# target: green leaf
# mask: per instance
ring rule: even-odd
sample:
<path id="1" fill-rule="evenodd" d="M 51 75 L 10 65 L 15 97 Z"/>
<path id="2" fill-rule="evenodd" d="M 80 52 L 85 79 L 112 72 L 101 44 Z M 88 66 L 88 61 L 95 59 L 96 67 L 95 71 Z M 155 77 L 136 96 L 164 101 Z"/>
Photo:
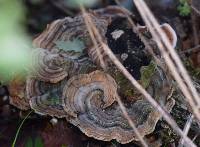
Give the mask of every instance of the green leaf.
<path id="1" fill-rule="evenodd" d="M 34 110 L 31 110 L 22 121 L 18 128 L 14 138 L 14 140 L 12 144 L 12 147 L 15 147 L 16 142 L 19 135 L 21 129 L 26 119 L 28 119 L 28 118 L 33 111 Z"/>
<path id="2" fill-rule="evenodd" d="M 191 8 L 187 1 L 188 0 L 180 0 L 180 3 L 177 9 L 178 9 L 180 15 L 182 16 L 186 16 L 190 15 L 191 11 Z"/>
<path id="3" fill-rule="evenodd" d="M 25 147 L 33 147 L 33 142 L 31 137 L 30 136 L 26 142 Z"/>
<path id="4" fill-rule="evenodd" d="M 36 146 L 34 147 L 44 147 L 44 145 L 41 137 L 37 136 L 35 139 L 34 145 Z"/>
<path id="5" fill-rule="evenodd" d="M 69 41 L 65 41 L 63 40 L 57 41 L 55 42 L 56 46 L 60 49 L 62 49 L 66 51 L 67 51 L 82 52 L 85 47 L 84 42 L 82 40 L 75 38 L 77 39 L 75 39 L 71 41 L 67 40 Z"/>
<path id="6" fill-rule="evenodd" d="M 26 142 L 25 147 L 44 147 L 44 145 L 41 137 L 38 136 L 34 139 L 33 139 L 30 137 L 28 138 Z"/>

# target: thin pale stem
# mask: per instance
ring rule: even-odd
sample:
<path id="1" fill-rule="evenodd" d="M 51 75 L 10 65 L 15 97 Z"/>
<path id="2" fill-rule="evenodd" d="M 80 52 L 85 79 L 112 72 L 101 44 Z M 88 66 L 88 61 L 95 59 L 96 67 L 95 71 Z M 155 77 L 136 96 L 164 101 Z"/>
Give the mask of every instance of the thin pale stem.
<path id="1" fill-rule="evenodd" d="M 148 146 L 144 139 L 143 140 L 143 136 L 141 136 L 139 132 L 134 123 L 128 115 L 128 114 L 125 107 L 121 101 L 122 100 L 118 97 L 117 96 L 117 100 L 120 107 L 125 117 L 128 121 L 130 126 L 131 126 L 135 133 L 138 138 L 143 146 L 145 147 L 149 147 Z M 91 19 L 88 15 L 83 7 L 81 7 L 82 12 L 86 23 L 87 29 L 90 30 L 95 33 L 95 36 L 97 36 L 98 42 L 103 43 L 101 37 L 98 33 L 98 31 L 94 25 Z M 97 50 L 101 48 L 96 48 Z"/>
<path id="2" fill-rule="evenodd" d="M 195 116 L 196 116 L 198 120 L 200 120 L 199 109 L 200 104 L 199 97 L 199 96 L 189 76 L 180 59 L 175 51 L 171 45 L 169 41 L 164 33 L 160 28 L 158 23 L 151 12 L 148 8 L 144 1 L 136 0 L 134 2 L 139 11 L 148 27 L 160 50 L 172 74 L 179 85 L 182 91 L 185 96 L 187 101 L 188 101 L 192 108 Z M 177 70 L 178 68 L 179 72 Z M 173 62 L 172 60 L 173 58 Z"/>
<path id="3" fill-rule="evenodd" d="M 183 131 L 185 135 L 186 137 L 188 133 L 192 123 L 193 117 L 193 115 L 190 115 L 188 118 L 187 122 L 186 123 Z M 179 146 L 177 147 L 183 147 L 184 145 L 184 141 L 182 137 L 179 142 Z"/>

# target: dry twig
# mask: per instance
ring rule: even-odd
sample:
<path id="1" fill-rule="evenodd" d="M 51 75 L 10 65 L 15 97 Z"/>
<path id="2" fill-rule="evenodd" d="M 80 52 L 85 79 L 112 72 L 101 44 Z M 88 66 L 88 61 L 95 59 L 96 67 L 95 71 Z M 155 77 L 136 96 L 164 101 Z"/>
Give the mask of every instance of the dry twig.
<path id="1" fill-rule="evenodd" d="M 91 19 L 86 12 L 84 8 L 85 7 L 81 7 L 82 12 L 85 20 L 88 31 L 89 31 L 91 36 L 89 37 L 93 37 L 95 33 L 96 38 L 97 36 L 97 40 L 100 44 L 101 42 L 101 44 L 104 49 L 104 44 L 101 37 L 98 32 L 98 31 L 94 25 Z M 148 147 L 147 143 L 145 142 L 143 138 L 140 134 L 135 125 L 131 119 L 128 115 L 128 114 L 125 107 L 121 101 L 119 97 L 117 97 L 117 100 L 120 107 L 126 119 L 128 120 L 129 124 L 133 129 L 136 134 L 136 135 L 141 142 L 144 147 Z M 99 53 L 100 53 L 99 49 L 101 48 L 96 48 L 96 51 L 97 49 Z M 91 35 L 92 32 L 93 35 Z"/>
<path id="2" fill-rule="evenodd" d="M 144 1 L 136 0 L 134 2 L 139 11 L 148 27 L 160 50 L 164 59 L 165 59 L 166 63 L 168 66 L 171 72 L 178 84 L 190 105 L 193 110 L 193 112 L 195 116 L 198 120 L 200 120 L 199 109 L 200 105 L 199 96 L 188 74 L 181 61 L 176 52 L 170 44 L 170 43 L 166 36 L 163 32 L 159 27 L 159 25 L 155 18 L 153 16 L 151 12 L 148 8 Z"/>
<path id="3" fill-rule="evenodd" d="M 161 114 L 165 119 L 171 126 L 184 140 L 188 145 L 189 146 L 195 147 L 195 144 L 186 136 L 184 134 L 181 129 L 180 129 L 176 123 L 166 111 L 152 98 L 150 94 L 148 94 L 146 90 L 139 84 L 125 68 L 116 57 L 112 52 L 107 45 L 103 43 L 101 37 L 98 33 L 98 31 L 95 27 L 93 23 L 90 21 L 89 24 L 90 25 L 86 27 L 89 29 L 93 29 L 94 32 L 97 37 L 99 43 L 100 42 L 102 44 L 102 48 L 107 54 L 111 60 L 125 76 L 136 88 L 137 89 L 143 94 L 146 98 Z M 138 133 L 136 133 L 137 136 L 140 140 L 144 147 L 145 145 L 146 147 L 146 143 L 145 143 L 143 138 L 138 134 L 140 133 L 136 131 L 138 130 L 134 130 Z M 86 13 L 84 9 L 82 8 L 83 13 L 85 14 L 85 18 L 87 21 L 90 20 L 91 20 L 87 14 Z M 123 105 L 120 101 L 117 102 Z"/>
<path id="4" fill-rule="evenodd" d="M 192 5 L 191 4 L 191 8 L 199 15 L 200 15 L 200 11 L 197 9 Z"/>
<path id="5" fill-rule="evenodd" d="M 184 55 L 185 53 L 189 53 L 190 54 L 191 53 L 200 52 L 200 45 L 196 45 L 195 47 L 190 48 L 183 51 L 181 51 L 180 50 L 179 55 Z"/>

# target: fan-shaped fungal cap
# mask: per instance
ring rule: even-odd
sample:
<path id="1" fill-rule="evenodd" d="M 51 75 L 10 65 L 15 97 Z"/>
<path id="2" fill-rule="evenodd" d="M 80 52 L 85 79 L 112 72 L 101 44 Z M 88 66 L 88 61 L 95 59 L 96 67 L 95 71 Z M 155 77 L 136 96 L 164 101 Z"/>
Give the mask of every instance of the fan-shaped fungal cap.
<path id="1" fill-rule="evenodd" d="M 93 62 L 94 63 L 98 66 L 101 67 L 105 68 L 104 67 L 105 64 L 106 68 L 108 66 L 110 62 L 109 58 L 107 54 L 100 44 L 97 44 L 99 45 L 90 48 L 89 47 L 87 51 L 88 55 Z"/>
<path id="2" fill-rule="evenodd" d="M 63 110 L 61 101 L 63 85 L 65 85 L 65 80 L 62 80 L 61 82 L 54 84 L 43 82 L 33 78 L 28 78 L 27 80 L 26 87 L 26 91 L 27 97 L 29 101 L 31 108 L 37 113 L 43 115 L 47 115 L 59 117 L 67 117 L 67 115 L 65 111 Z"/>
<path id="3" fill-rule="evenodd" d="M 176 46 L 177 40 L 177 36 L 175 31 L 174 30 L 169 24 L 165 23 L 161 25 L 161 28 L 164 32 L 168 38 L 173 48 L 177 47 Z"/>
<path id="4" fill-rule="evenodd" d="M 128 13 L 129 16 L 133 16 L 133 14 L 128 11 L 126 11 L 126 9 L 121 8 L 123 7 L 116 6 L 112 5 L 114 6 L 107 6 L 106 8 L 102 8 L 95 10 L 94 11 L 94 12 L 102 17 L 105 17 L 109 19 L 115 19 L 117 17 L 121 17 L 126 18 Z"/>
<path id="5" fill-rule="evenodd" d="M 60 49 L 56 44 L 56 42 L 61 41 L 72 41 L 73 39 L 77 39 L 77 38 L 83 41 L 85 46 L 84 50 L 86 50 L 92 61 L 97 64 L 101 66 L 99 56 L 96 56 L 96 54 L 91 54 L 99 48 L 100 52 L 103 52 L 101 49 L 101 46 L 98 46 L 98 48 L 95 46 L 90 38 L 89 32 L 85 23 L 85 21 L 83 15 L 79 15 L 73 18 L 67 17 L 66 18 L 57 20 L 48 25 L 45 31 L 35 39 L 34 38 L 33 44 L 35 47 L 48 49 L 49 50 L 56 49 Z M 87 14 L 91 17 L 91 19 L 94 24 L 105 42 L 106 44 L 106 38 L 105 36 L 109 22 L 109 20 L 105 17 L 103 17 L 96 13 L 92 11 L 91 12 Z M 68 49 L 71 50 L 75 50 L 72 48 Z M 103 57 L 105 54 L 103 53 Z"/>
<path id="6" fill-rule="evenodd" d="M 93 105 L 99 107 L 105 108 L 109 106 L 115 101 L 117 92 L 117 85 L 112 77 L 105 73 L 100 71 L 95 71 L 89 74 L 81 74 L 73 77 L 69 79 L 66 85 L 63 90 L 63 106 L 66 112 L 71 115 L 75 117 L 76 117 L 77 113 L 84 113 L 87 109 L 84 105 L 84 103 L 90 103 L 90 99 L 94 98 L 94 103 L 90 104 Z M 98 103 L 101 102 L 95 103 L 96 98 L 97 98 L 101 99 L 102 103 Z"/>
<path id="7" fill-rule="evenodd" d="M 160 25 L 161 30 L 162 29 L 166 36 L 169 40 L 173 48 L 177 47 L 176 46 L 177 40 L 177 36 L 175 30 L 167 23 L 163 23 L 165 24 Z M 142 32 L 147 31 L 148 30 L 146 26 L 139 26 L 139 31 Z"/>
<path id="8" fill-rule="evenodd" d="M 133 130 L 124 116 L 119 106 L 115 101 L 115 97 L 117 96 L 117 89 L 116 84 L 113 78 L 107 74 L 99 71 L 96 71 L 89 74 L 78 75 L 73 77 L 69 80 L 64 88 L 63 93 L 63 106 L 69 115 L 73 116 L 69 121 L 73 124 L 80 128 L 87 136 L 93 137 L 100 140 L 109 141 L 115 139 L 119 142 L 124 144 L 132 141 L 133 140 L 138 140 Z M 134 123 L 142 136 L 145 136 L 153 131 L 157 122 L 161 116 L 157 110 L 151 106 L 149 102 L 142 98 L 141 98 L 135 102 L 126 102 L 125 104 L 128 113 Z M 173 107 L 174 103 L 170 100 L 167 104 L 165 102 L 166 109 L 169 110 Z M 154 97 L 160 90 L 156 89 L 153 94 Z M 163 88 L 163 84 L 159 84 L 157 88 Z M 166 99 L 166 95 L 163 94 L 162 98 Z M 166 90 L 167 95 L 169 91 Z"/>
<path id="9" fill-rule="evenodd" d="M 32 61 L 33 67 L 32 76 L 36 77 L 41 80 L 47 82 L 56 83 L 65 78 L 68 74 L 68 70 L 69 66 L 70 62 L 68 60 L 68 62 L 63 59 L 65 58 L 59 55 L 60 54 L 52 53 L 47 50 L 39 48 L 32 50 Z"/>
<path id="10" fill-rule="evenodd" d="M 56 42 L 59 41 L 71 41 L 76 38 L 77 38 L 84 41 L 86 48 L 91 47 L 92 43 L 91 39 L 84 20 L 83 15 L 79 15 L 73 18 L 67 17 L 63 19 L 59 19 L 55 21 L 48 25 L 47 26 L 47 27 L 43 33 L 33 40 L 33 45 L 38 48 L 44 48 L 50 50 L 54 49 L 58 49 L 57 45 L 56 47 Z M 98 16 L 93 13 L 88 13 L 98 30 L 99 30 L 100 34 L 104 35 L 106 32 L 107 27 L 108 23 L 106 19 Z"/>

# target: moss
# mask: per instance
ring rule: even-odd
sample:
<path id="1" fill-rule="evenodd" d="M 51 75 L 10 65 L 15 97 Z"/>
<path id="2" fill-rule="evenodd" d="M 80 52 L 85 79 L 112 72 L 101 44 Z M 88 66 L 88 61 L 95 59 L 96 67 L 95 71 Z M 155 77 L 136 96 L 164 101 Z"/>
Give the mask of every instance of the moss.
<path id="1" fill-rule="evenodd" d="M 157 136 L 157 138 L 161 139 L 162 145 L 162 147 L 169 147 L 172 143 L 176 143 L 178 142 L 180 138 L 173 130 L 168 124 L 166 121 L 162 120 L 163 121 L 159 121 L 154 132 L 153 131 L 153 135 Z"/>
<path id="2" fill-rule="evenodd" d="M 162 131 L 161 136 L 161 137 L 163 141 L 163 147 L 167 147 L 171 145 L 170 144 L 177 141 L 178 139 L 179 141 L 179 138 L 173 130 L 173 128 L 172 130 L 169 126 L 169 128 L 166 128 Z"/>
<path id="3" fill-rule="evenodd" d="M 124 75 L 117 69 L 110 68 L 112 69 L 109 70 L 109 74 L 111 74 L 111 75 L 115 80 L 117 84 L 119 87 L 119 91 L 122 95 L 123 93 L 123 96 L 128 97 L 133 97 L 135 95 L 135 91 L 136 91 L 134 87 L 130 82 L 130 81 L 126 79 Z"/>
<path id="4" fill-rule="evenodd" d="M 186 68 L 192 76 L 193 76 L 198 79 L 200 79 L 200 68 L 196 67 L 193 66 L 190 60 L 186 60 L 185 59 L 184 64 Z"/>
<path id="5" fill-rule="evenodd" d="M 110 70 L 108 71 L 115 80 L 118 85 L 120 89 L 120 92 L 126 97 L 135 97 L 138 93 L 134 86 L 131 83 L 118 69 L 116 69 L 110 68 L 112 69 L 108 69 Z M 141 79 L 139 81 L 145 89 L 146 88 L 147 88 L 150 82 L 151 78 L 151 77 L 155 72 L 156 68 L 156 64 L 153 62 L 152 62 L 147 66 L 143 66 L 140 71 L 141 73 Z"/>
<path id="6" fill-rule="evenodd" d="M 156 65 L 152 60 L 148 66 L 143 66 L 140 71 L 141 73 L 141 80 L 140 80 L 143 87 L 146 88 L 147 88 L 150 82 L 152 75 L 155 73 L 156 69 Z"/>
<path id="7" fill-rule="evenodd" d="M 132 97 L 134 94 L 134 90 L 132 89 L 128 90 L 127 89 L 124 93 L 125 96 L 128 97 Z"/>

